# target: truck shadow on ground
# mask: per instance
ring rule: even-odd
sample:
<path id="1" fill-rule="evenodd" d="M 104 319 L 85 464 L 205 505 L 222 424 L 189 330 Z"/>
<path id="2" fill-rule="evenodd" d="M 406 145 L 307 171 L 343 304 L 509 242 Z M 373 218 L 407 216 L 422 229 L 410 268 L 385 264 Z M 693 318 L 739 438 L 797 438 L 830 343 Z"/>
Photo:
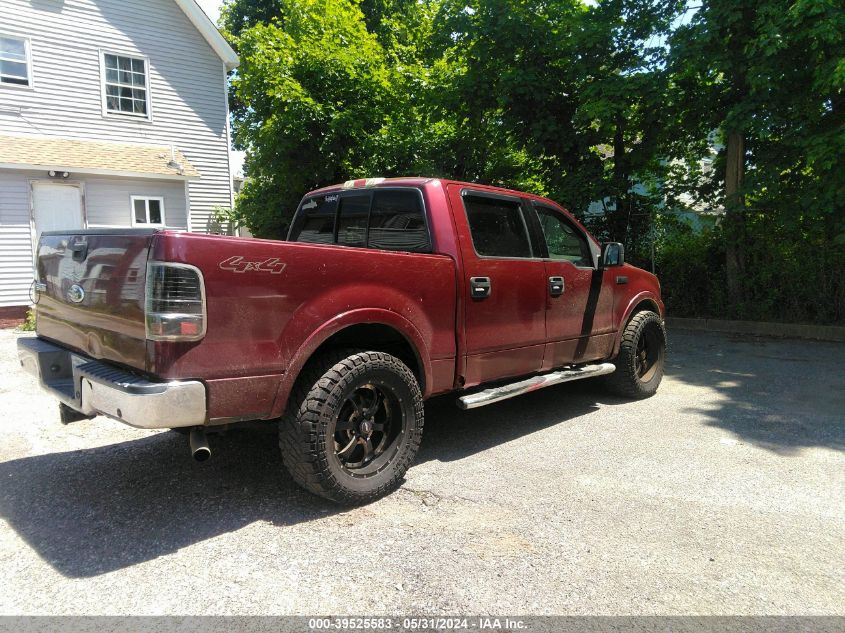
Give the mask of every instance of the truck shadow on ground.
<path id="1" fill-rule="evenodd" d="M 729 431 L 739 442 L 746 442 L 783 456 L 797 455 L 803 448 L 824 447 L 840 451 L 845 450 L 845 373 L 842 369 L 843 344 L 733 336 L 710 333 L 670 332 L 670 354 L 665 374 L 670 378 L 692 386 L 709 388 L 715 397 L 702 398 L 702 392 L 692 393 L 688 405 L 680 411 L 702 418 L 708 425 Z"/>
<path id="2" fill-rule="evenodd" d="M 480 408 L 464 411 L 456 407 L 457 394 L 451 394 L 431 399 L 426 404 L 426 413 L 424 437 L 416 462 L 435 460 L 444 462 L 458 460 L 546 428 L 563 423 L 599 410 L 601 405 L 625 404 L 626 400 L 609 395 L 599 379 L 591 379 L 554 386 Z"/>
<path id="3" fill-rule="evenodd" d="M 333 511 L 333 507 L 301 491 L 282 468 L 274 439 L 261 432 L 235 432 L 211 441 L 215 454 L 208 462 L 196 463 L 188 455 L 185 436 L 169 431 L 141 439 L 96 448 L 22 458 L 0 464 L 0 514 L 37 553 L 63 575 L 71 577 L 92 577 L 147 561 L 198 542 L 238 529 L 261 518 L 283 524 L 312 520 Z"/>
<path id="4" fill-rule="evenodd" d="M 209 438 L 214 456 L 200 465 L 190 458 L 185 436 L 172 432 L 157 433 L 145 438 L 102 447 L 28 457 L 0 463 L 0 514 L 27 544 L 64 576 L 80 578 L 96 576 L 142 563 L 262 520 L 284 527 L 325 517 L 343 509 L 300 490 L 283 468 L 272 424 L 260 429 L 247 429 Z M 454 406 L 454 397 L 435 400 L 427 410 L 427 428 L 419 460 L 456 460 L 518 437 L 566 421 L 598 408 L 590 391 L 576 396 L 567 384 L 523 397 L 523 402 L 500 403 L 494 416 L 478 411 L 461 412 Z"/>

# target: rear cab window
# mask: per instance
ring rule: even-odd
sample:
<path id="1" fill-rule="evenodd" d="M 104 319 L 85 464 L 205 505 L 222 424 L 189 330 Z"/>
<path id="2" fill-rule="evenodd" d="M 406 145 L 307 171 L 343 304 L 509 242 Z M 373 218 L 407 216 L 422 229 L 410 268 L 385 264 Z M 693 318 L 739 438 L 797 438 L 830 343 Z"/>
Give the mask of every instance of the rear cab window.
<path id="1" fill-rule="evenodd" d="M 394 190 L 379 190 L 375 192 L 369 220 L 368 244 L 370 248 L 416 252 L 430 252 L 431 248 L 428 230 L 420 196 L 418 190 L 406 189 L 396 189 Z"/>
<path id="2" fill-rule="evenodd" d="M 306 197 L 300 205 L 293 222 L 288 237 L 289 241 L 369 248 L 378 250 L 431 253 L 432 247 L 421 192 L 414 188 L 377 188 L 379 189 L 347 191 Z"/>
<path id="3" fill-rule="evenodd" d="M 290 228 L 288 240 L 320 244 L 332 244 L 335 240 L 335 221 L 338 199 L 338 194 L 330 194 L 307 198 L 301 203 Z"/>
<path id="4" fill-rule="evenodd" d="M 337 244 L 346 246 L 361 247 L 366 246 L 366 234 L 369 211 L 372 197 L 370 192 L 346 194 L 340 197 L 337 219 Z"/>

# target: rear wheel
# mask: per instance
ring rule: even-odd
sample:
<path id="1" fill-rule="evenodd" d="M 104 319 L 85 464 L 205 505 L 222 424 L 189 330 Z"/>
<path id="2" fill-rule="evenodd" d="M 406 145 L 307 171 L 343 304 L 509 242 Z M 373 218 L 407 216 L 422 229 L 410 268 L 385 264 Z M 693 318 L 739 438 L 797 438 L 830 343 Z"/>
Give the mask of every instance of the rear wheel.
<path id="1" fill-rule="evenodd" d="M 663 377 L 666 353 L 666 333 L 660 315 L 651 311 L 642 311 L 635 314 L 627 324 L 623 333 L 619 353 L 615 361 L 616 371 L 607 377 L 606 382 L 611 391 L 625 397 L 641 399 L 654 395 Z"/>
<path id="2" fill-rule="evenodd" d="M 391 491 L 400 484 L 419 447 L 424 420 L 422 395 L 415 376 L 401 360 L 385 352 L 340 350 L 315 359 L 303 372 L 298 381 L 287 410 L 280 422 L 280 446 L 284 463 L 294 480 L 306 490 L 340 503 L 355 504 L 371 501 Z"/>

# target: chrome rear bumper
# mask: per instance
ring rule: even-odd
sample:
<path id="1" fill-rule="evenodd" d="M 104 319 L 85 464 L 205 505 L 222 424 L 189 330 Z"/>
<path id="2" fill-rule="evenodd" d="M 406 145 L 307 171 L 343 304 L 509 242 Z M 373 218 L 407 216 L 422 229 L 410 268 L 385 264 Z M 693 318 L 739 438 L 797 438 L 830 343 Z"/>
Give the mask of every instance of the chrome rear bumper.
<path id="1" fill-rule="evenodd" d="M 39 338 L 26 338 L 18 339 L 18 354 L 22 368 L 38 378 L 41 386 L 67 406 L 87 416 L 104 415 L 138 428 L 171 428 L 203 425 L 206 420 L 206 389 L 203 383 L 196 381 L 153 382 L 116 367 L 79 355 L 67 349 Z"/>

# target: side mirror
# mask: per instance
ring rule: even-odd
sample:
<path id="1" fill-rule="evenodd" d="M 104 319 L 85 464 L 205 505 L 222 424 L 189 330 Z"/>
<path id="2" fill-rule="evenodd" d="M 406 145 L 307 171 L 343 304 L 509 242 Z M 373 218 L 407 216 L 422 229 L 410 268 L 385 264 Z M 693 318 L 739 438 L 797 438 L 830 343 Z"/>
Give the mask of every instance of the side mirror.
<path id="1" fill-rule="evenodd" d="M 602 245 L 601 254 L 601 262 L 602 268 L 606 268 L 618 266 L 622 266 L 624 263 L 624 247 L 621 243 L 613 242 L 609 242 Z"/>

